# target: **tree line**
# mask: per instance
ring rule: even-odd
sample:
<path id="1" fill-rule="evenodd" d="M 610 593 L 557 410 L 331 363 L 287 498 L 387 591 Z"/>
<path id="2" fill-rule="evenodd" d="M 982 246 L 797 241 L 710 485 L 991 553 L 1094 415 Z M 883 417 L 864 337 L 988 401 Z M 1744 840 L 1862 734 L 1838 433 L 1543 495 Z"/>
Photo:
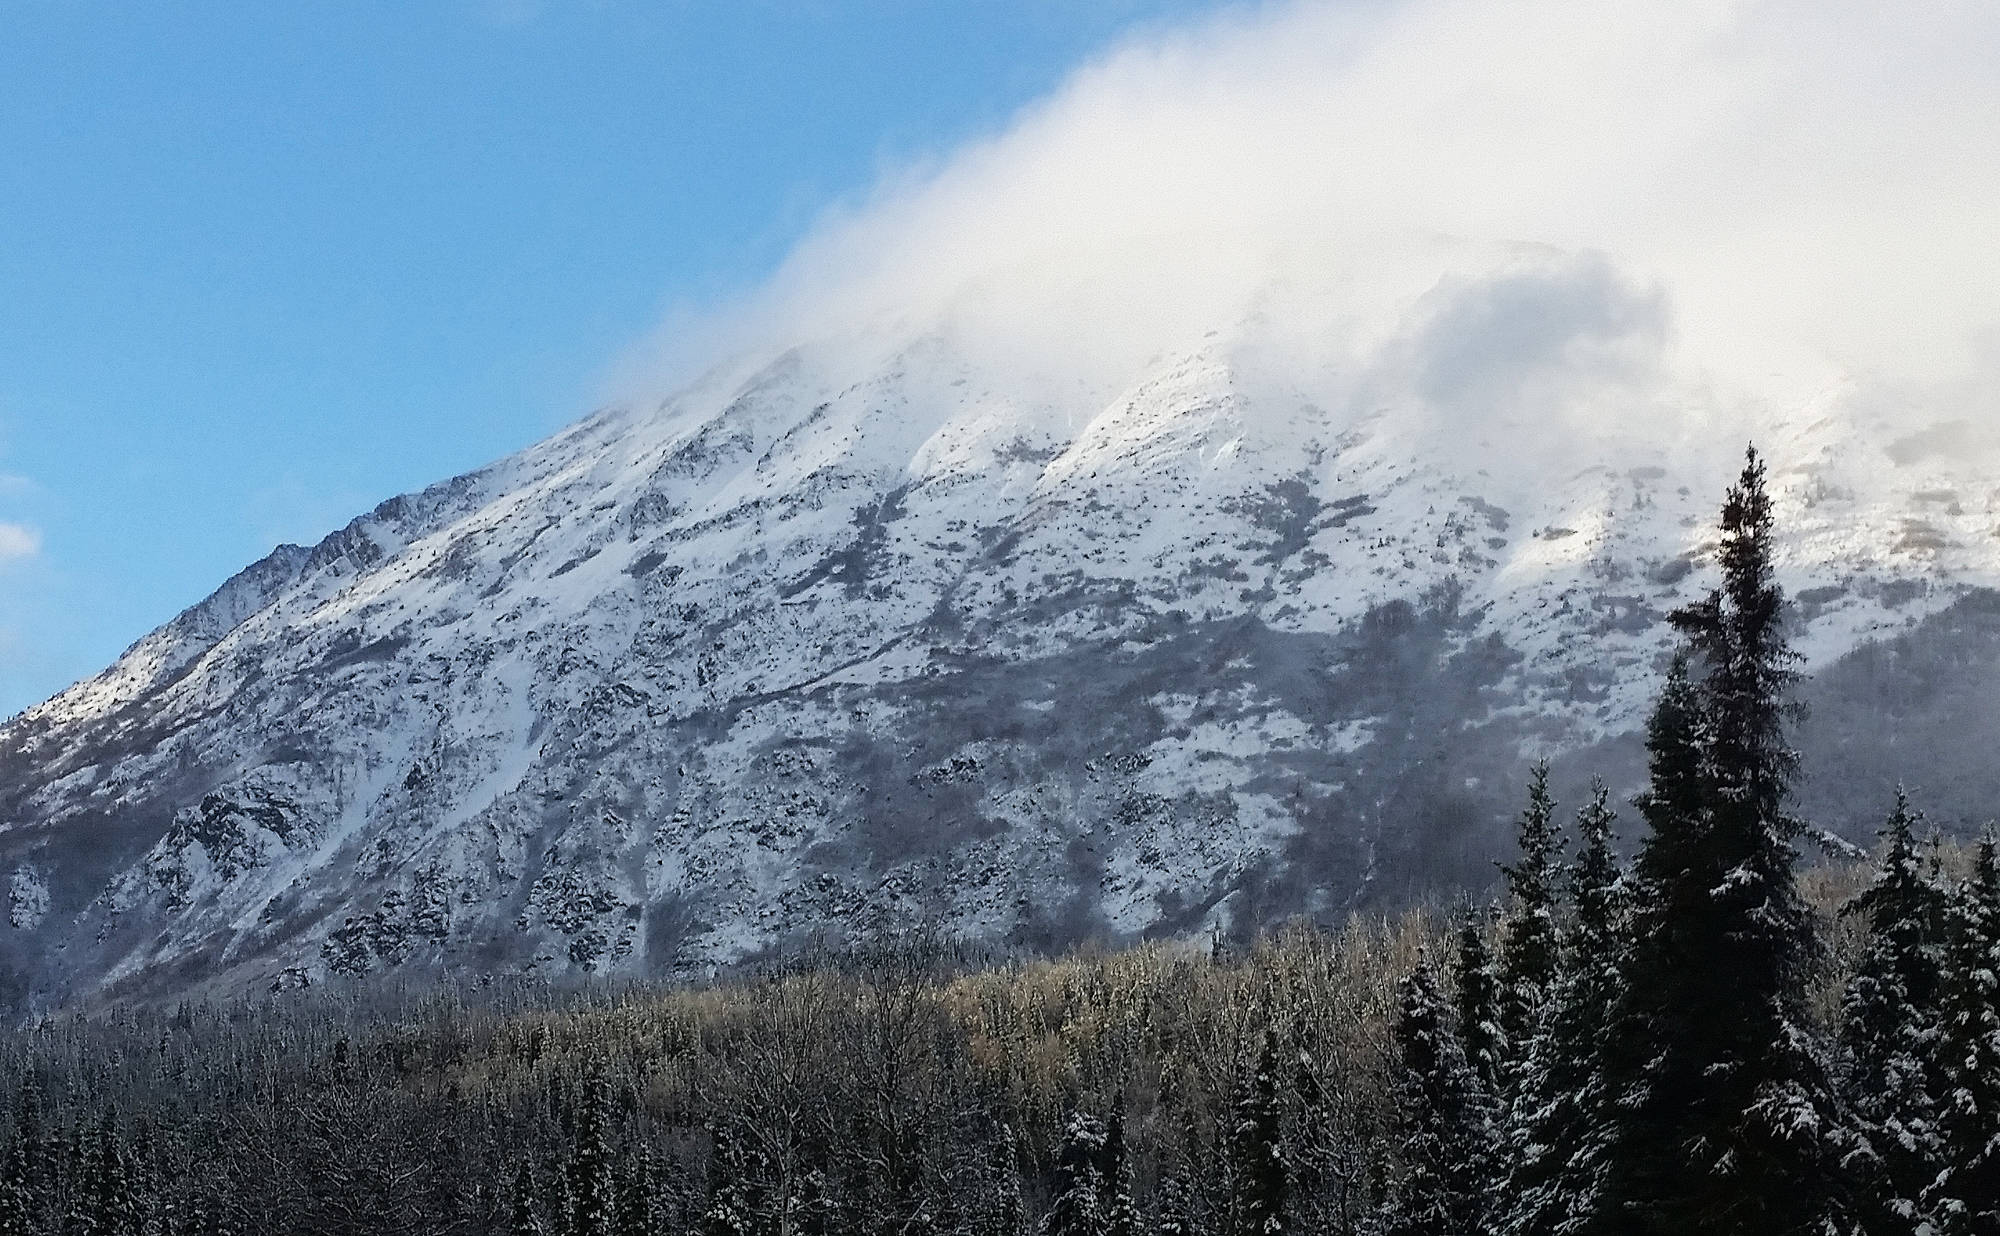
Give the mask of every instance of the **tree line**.
<path id="1" fill-rule="evenodd" d="M 805 959 L 701 987 L 562 990 L 519 983 L 460 989 L 328 988 L 265 1002 L 51 1019 L 0 1040 L 7 1126 L 0 1166 L 0 1236 L 189 1236 L 230 1233 L 511 1233 L 520 1236 L 824 1236 L 887 1233 L 990 1236 L 1273 1236 L 1285 1232 L 1399 1236 L 1581 1236 L 1598 1233 L 1978 1234 L 2000 1232 L 2000 869 L 1991 836 L 1967 852 L 1932 839 L 1899 791 L 1872 872 L 1800 868 L 1808 826 L 1789 807 L 1797 763 L 1784 739 L 1796 669 L 1772 568 L 1772 506 L 1754 453 L 1722 507 L 1716 591 L 1672 617 L 1684 638 L 1647 727 L 1648 773 L 1628 862 L 1609 795 L 1600 785 L 1567 822 L 1536 766 L 1499 906 L 1286 927 L 1239 953 L 1166 944 L 999 963 L 916 941 Z"/>

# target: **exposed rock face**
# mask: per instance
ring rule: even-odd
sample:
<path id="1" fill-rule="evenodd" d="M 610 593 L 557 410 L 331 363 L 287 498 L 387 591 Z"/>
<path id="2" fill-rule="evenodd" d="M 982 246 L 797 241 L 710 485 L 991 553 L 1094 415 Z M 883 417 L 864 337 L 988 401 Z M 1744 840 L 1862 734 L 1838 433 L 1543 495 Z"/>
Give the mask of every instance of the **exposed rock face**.
<path id="1" fill-rule="evenodd" d="M 665 972 L 741 959 L 809 935 L 924 921 L 969 937 L 1049 945 L 1099 933 L 1196 932 L 1395 901 L 1418 889 L 1487 881 L 1526 756 L 1551 752 L 1628 788 L 1638 769 L 1633 745 L 1668 637 L 1661 615 L 1705 586 L 1710 517 L 1730 471 L 1638 446 L 1579 468 L 1512 456 L 1503 428 L 1455 435 L 1387 410 L 1329 411 L 1247 374 L 1226 347 L 1159 362 L 1121 393 L 1024 402 L 927 335 L 858 382 L 804 351 L 702 383 L 656 410 L 606 412 L 494 467 L 385 504 L 311 550 L 284 546 L 88 680 L 0 729 L 0 863 L 11 901 L 0 939 L 16 1002 L 250 987 L 412 967 Z M 1984 751 L 1956 718 L 1992 711 L 1996 495 L 1941 456 L 1847 420 L 1802 420 L 1765 441 L 1784 522 L 1785 562 L 1822 707 L 1807 745 L 1872 751 L 1884 725 L 1932 735 L 1933 778 L 1947 815 L 1988 793 Z M 1812 756 L 1823 823 L 1865 837 L 1894 769 Z"/>

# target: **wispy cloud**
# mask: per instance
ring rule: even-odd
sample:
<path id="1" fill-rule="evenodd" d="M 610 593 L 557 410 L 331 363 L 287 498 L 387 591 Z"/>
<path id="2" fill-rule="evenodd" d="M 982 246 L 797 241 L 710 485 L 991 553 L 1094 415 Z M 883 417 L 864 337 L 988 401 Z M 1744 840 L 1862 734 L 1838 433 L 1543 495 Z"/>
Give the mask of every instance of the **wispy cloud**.
<path id="1" fill-rule="evenodd" d="M 1296 0 L 1236 9 L 1194 28 L 1147 36 L 1088 67 L 1001 133 L 886 179 L 868 199 L 831 212 L 768 284 L 722 312 L 677 316 L 648 380 L 654 389 L 732 352 L 778 347 L 895 316 L 946 322 L 989 349 L 997 366 L 1126 379 L 1145 358 L 1259 314 L 1278 320 L 1312 373 L 1398 365 L 1411 404 L 1508 406 L 1513 391 L 1562 389 L 1565 375 L 1716 387 L 1763 406 L 1796 406 L 1843 379 L 1963 386 L 1980 367 L 1979 336 L 2000 324 L 2000 73 L 2000 4 L 1895 5 L 1861 0 L 1388 0 Z M 1601 400 L 1586 415 L 1652 420 Z"/>
<path id="2" fill-rule="evenodd" d="M 38 530 L 25 524 L 14 522 L 0 522 L 0 564 L 35 557 L 42 547 L 42 537 Z"/>

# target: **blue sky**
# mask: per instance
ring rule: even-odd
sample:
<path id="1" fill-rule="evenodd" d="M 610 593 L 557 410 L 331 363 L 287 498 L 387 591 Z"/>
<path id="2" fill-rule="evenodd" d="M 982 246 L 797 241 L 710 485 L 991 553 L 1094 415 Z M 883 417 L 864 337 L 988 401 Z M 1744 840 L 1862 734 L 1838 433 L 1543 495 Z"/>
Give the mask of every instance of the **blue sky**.
<path id="1" fill-rule="evenodd" d="M 0 715 L 14 711 L 107 664 L 124 646 L 281 541 L 311 541 L 381 500 L 521 448 L 589 409 L 611 364 L 674 304 L 711 299 L 756 282 L 829 205 L 863 192 L 885 171 L 990 132 L 1122 34 L 1216 6 L 1187 0 L 308 0 L 275 4 L 10 0 L 0 13 Z"/>

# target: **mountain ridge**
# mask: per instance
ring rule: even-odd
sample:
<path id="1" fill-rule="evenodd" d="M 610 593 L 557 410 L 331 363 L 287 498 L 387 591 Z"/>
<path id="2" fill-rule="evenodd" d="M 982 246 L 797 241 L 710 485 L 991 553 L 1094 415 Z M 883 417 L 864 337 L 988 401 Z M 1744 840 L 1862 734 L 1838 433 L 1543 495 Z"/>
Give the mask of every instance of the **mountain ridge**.
<path id="1" fill-rule="evenodd" d="M 0 863 L 10 875 L 10 925 L 0 936 L 16 1005 L 290 983 L 395 969 L 678 972 L 756 956 L 806 936 L 928 922 L 949 934 L 1051 947 L 1088 936 L 1242 930 L 1289 913 L 1328 915 L 1482 880 L 1524 758 L 1557 755 L 1569 775 L 1632 779 L 1631 743 L 1669 639 L 1662 614 L 1702 589 L 1719 432 L 1524 448 L 1533 419 L 1453 424 L 1358 378 L 1339 402 L 1260 362 L 1254 331 L 1162 356 L 1116 391 L 1021 382 L 968 355 L 946 329 L 865 353 L 804 347 L 711 375 L 655 408 L 606 410 L 507 460 L 380 505 L 310 549 L 282 546 L 89 679 L 0 727 Z M 1796 597 L 1799 641 L 1815 671 L 1947 615 L 2000 579 L 1995 494 L 1964 458 L 1903 450 L 1911 427 L 1820 407 L 1758 427 L 1781 509 L 1781 566 Z M 1833 826 L 1861 837 L 1872 805 Z"/>

